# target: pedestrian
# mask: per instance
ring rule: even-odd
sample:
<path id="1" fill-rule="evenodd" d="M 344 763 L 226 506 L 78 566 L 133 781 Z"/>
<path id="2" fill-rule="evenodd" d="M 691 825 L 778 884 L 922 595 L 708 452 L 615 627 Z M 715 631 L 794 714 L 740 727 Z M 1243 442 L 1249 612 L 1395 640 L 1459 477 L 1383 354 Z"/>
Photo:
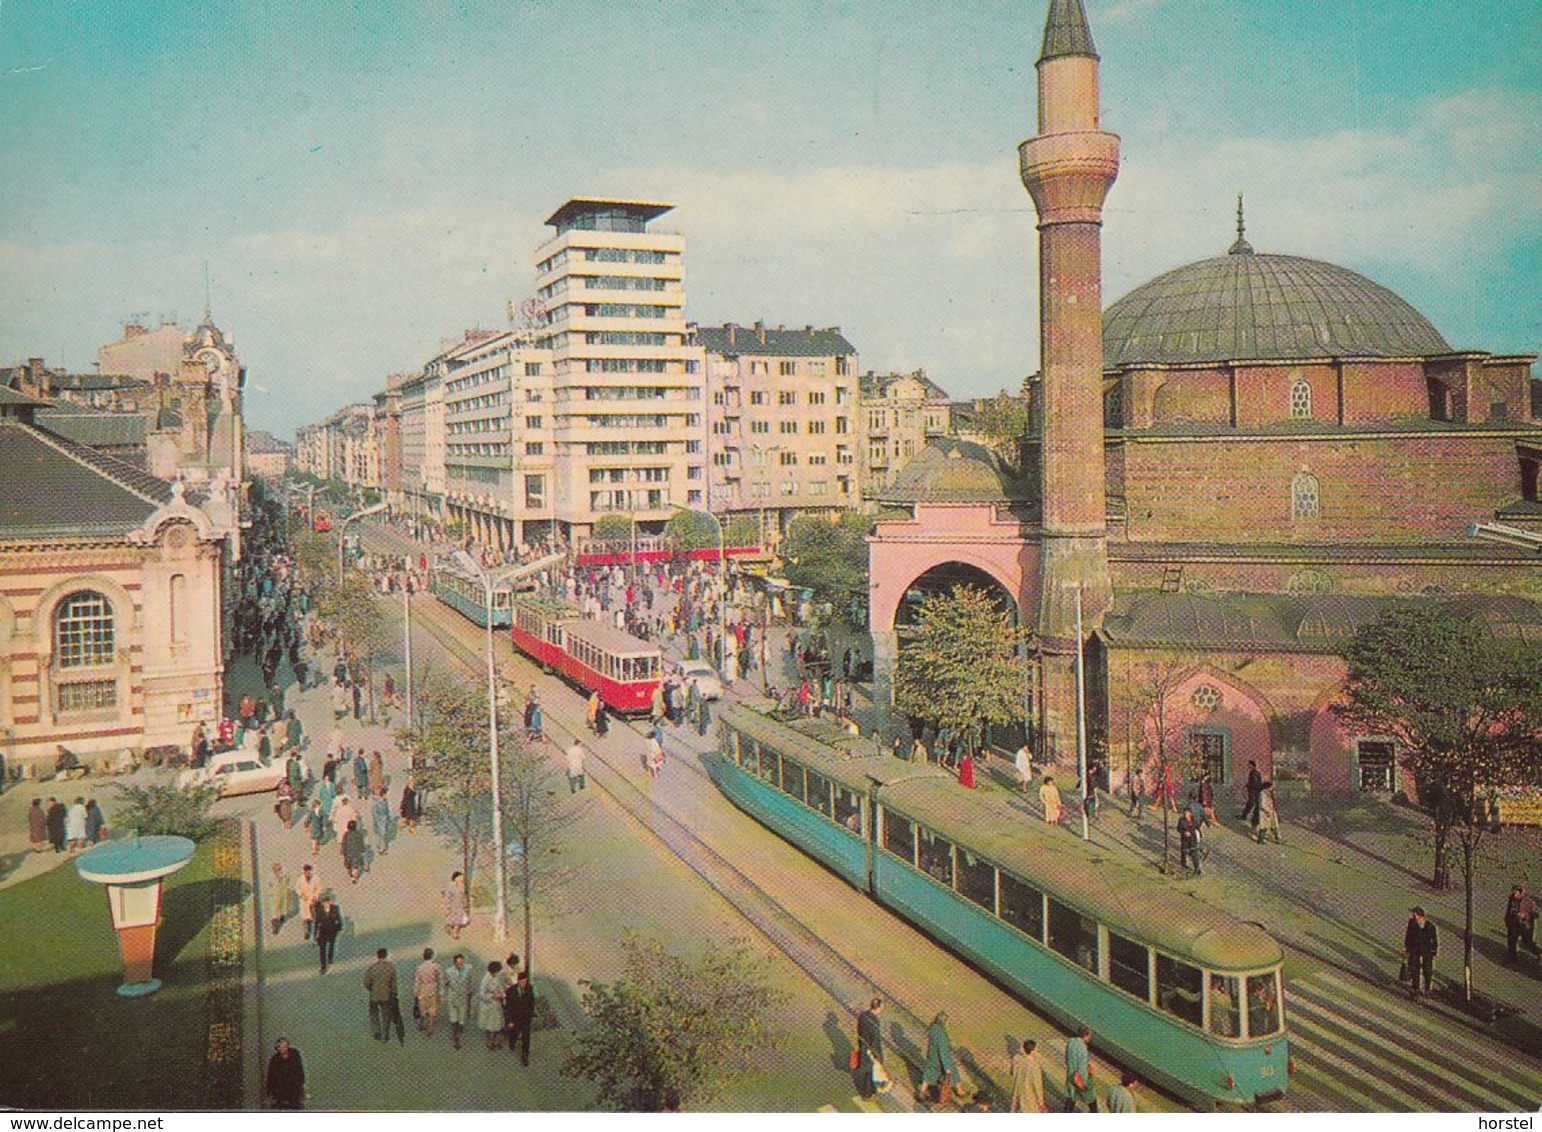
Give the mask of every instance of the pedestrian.
<path id="1" fill-rule="evenodd" d="M 1057 824 L 1063 819 L 1064 809 L 1060 794 L 1051 776 L 1046 775 L 1041 786 L 1039 793 L 1044 809 L 1044 819 L 1047 824 Z"/>
<path id="2" fill-rule="evenodd" d="M 958 770 L 958 781 L 961 786 L 972 789 L 975 785 L 973 760 L 969 752 L 965 750 L 960 760 Z"/>
<path id="3" fill-rule="evenodd" d="M 1535 926 L 1538 915 L 1536 903 L 1526 892 L 1523 885 L 1515 883 L 1507 900 L 1504 916 L 1507 945 L 1507 961 L 1512 964 L 1517 962 L 1517 944 L 1522 942 L 1535 958 L 1542 959 L 1542 951 L 1535 939 Z"/>
<path id="4" fill-rule="evenodd" d="M 42 806 L 42 800 L 34 797 L 28 810 L 28 833 L 31 850 L 35 853 L 41 853 L 50 840 L 48 818 Z"/>
<path id="5" fill-rule="evenodd" d="M 371 804 L 371 819 L 373 832 L 378 843 L 377 851 L 381 854 L 386 854 L 395 832 L 394 817 L 386 793 L 385 785 L 380 785 Z"/>
<path id="6" fill-rule="evenodd" d="M 304 939 L 308 941 L 312 939 L 314 919 L 321 892 L 319 880 L 314 876 L 312 865 L 307 863 L 302 866 L 302 875 L 296 882 L 295 891 L 299 906 L 299 913 L 302 919 Z"/>
<path id="7" fill-rule="evenodd" d="M 645 755 L 646 764 L 650 778 L 657 778 L 665 763 L 663 748 L 659 732 L 656 727 L 649 735 L 646 742 Z"/>
<path id="8" fill-rule="evenodd" d="M 320 904 L 316 911 L 313 936 L 318 946 L 321 974 L 325 974 L 329 963 L 335 961 L 336 941 L 344 927 L 342 915 L 331 893 L 323 893 Z"/>
<path id="9" fill-rule="evenodd" d="M 1196 877 L 1201 875 L 1198 832 L 1192 809 L 1185 808 L 1180 815 L 1177 827 L 1180 843 L 1180 871 L 1191 863 Z"/>
<path id="10" fill-rule="evenodd" d="M 416 824 L 421 815 L 421 804 L 414 779 L 410 774 L 403 791 L 398 811 L 403 827 L 409 832 L 415 832 Z"/>
<path id="11" fill-rule="evenodd" d="M 520 970 L 514 984 L 505 990 L 503 1008 L 509 1048 L 512 1054 L 517 1050 L 521 1066 L 528 1066 L 531 1033 L 535 1009 L 535 997 L 528 971 Z"/>
<path id="12" fill-rule="evenodd" d="M 370 793 L 383 792 L 386 785 L 386 781 L 382 754 L 377 750 L 372 752 L 368 765 L 368 783 Z"/>
<path id="13" fill-rule="evenodd" d="M 306 829 L 311 841 L 311 855 L 313 859 L 317 857 L 320 845 L 325 837 L 328 826 L 323 808 L 319 799 L 313 799 L 305 820 Z M 323 782 L 323 789 L 329 784 Z"/>
<path id="14" fill-rule="evenodd" d="M 1423 980 L 1423 994 L 1428 994 L 1431 990 L 1433 962 L 1438 952 L 1438 934 L 1434 923 L 1427 919 L 1423 907 L 1416 906 L 1411 909 L 1410 918 L 1405 930 L 1404 948 L 1405 956 L 1404 966 L 1415 996 L 1420 995 L 1420 975 Z"/>
<path id="15" fill-rule="evenodd" d="M 858 1060 L 856 1085 L 860 1096 L 870 1099 L 878 1090 L 876 1074 L 882 1071 L 883 1047 L 881 1016 L 885 1004 L 881 997 L 874 997 L 870 1002 L 869 1007 L 859 1015 L 856 1028 Z"/>
<path id="16" fill-rule="evenodd" d="M 1204 812 L 1205 824 L 1218 824 L 1218 819 L 1214 811 L 1214 790 L 1212 772 L 1207 769 L 1202 773 L 1198 789 L 1198 799 Z"/>
<path id="17" fill-rule="evenodd" d="M 586 782 L 584 764 L 585 749 L 581 741 L 575 738 L 573 742 L 569 747 L 566 754 L 568 783 L 570 787 L 570 794 L 585 788 Z"/>
<path id="18" fill-rule="evenodd" d="M 294 797 L 293 790 L 287 776 L 278 783 L 276 790 L 276 800 L 274 810 L 287 832 L 293 825 L 293 803 Z"/>
<path id="19" fill-rule="evenodd" d="M 332 808 L 330 823 L 339 841 L 346 832 L 349 824 L 356 821 L 359 815 L 352 802 L 346 794 L 341 794 Z"/>
<path id="20" fill-rule="evenodd" d="M 1259 803 L 1255 811 L 1254 826 L 1258 843 L 1263 844 L 1266 834 L 1272 833 L 1276 845 L 1281 843 L 1279 820 L 1275 803 L 1273 781 L 1264 781 L 1259 796 Z"/>
<path id="21" fill-rule="evenodd" d="M 596 711 L 595 720 L 595 732 L 598 738 L 604 738 L 608 732 L 608 708 L 602 701 Z"/>
<path id="22" fill-rule="evenodd" d="M 298 1110 L 303 1108 L 305 1078 L 302 1060 L 299 1051 L 291 1046 L 287 1038 L 279 1037 L 275 1043 L 275 1051 L 268 1061 L 265 1083 L 265 1094 L 275 1109 Z"/>
<path id="23" fill-rule="evenodd" d="M 457 1050 L 461 1048 L 461 1039 L 467 1018 L 471 989 L 464 954 L 456 953 L 452 959 L 452 965 L 445 973 L 443 988 L 446 1017 L 450 1027 L 452 1047 Z"/>
<path id="24" fill-rule="evenodd" d="M 591 732 L 597 733 L 597 716 L 602 702 L 598 690 L 594 690 L 588 700 L 586 706 L 586 721 Z"/>
<path id="25" fill-rule="evenodd" d="M 540 706 L 537 701 L 531 705 L 529 713 L 529 721 L 527 729 L 527 737 L 529 741 L 536 743 L 542 742 L 543 736 L 543 718 Z"/>
<path id="26" fill-rule="evenodd" d="M 1121 1074 L 1120 1083 L 1110 1088 L 1107 1096 L 1108 1112 L 1113 1113 L 1126 1113 L 1133 1114 L 1138 1112 L 1134 1095 L 1137 1079 L 1134 1074 L 1126 1070 Z"/>
<path id="27" fill-rule="evenodd" d="M 951 1054 L 950 1040 L 946 1028 L 947 1012 L 939 1012 L 926 1031 L 927 1045 L 920 1095 L 920 1100 L 947 1103 L 951 1089 L 949 1082 L 957 1080 L 957 1069 Z"/>
<path id="28" fill-rule="evenodd" d="M 351 767 L 357 793 L 361 797 L 367 797 L 369 792 L 370 776 L 369 763 L 361 747 L 353 758 Z"/>
<path id="29" fill-rule="evenodd" d="M 1098 1105 L 1089 1048 L 1091 1028 L 1084 1023 L 1066 1044 L 1065 1112 L 1076 1112 L 1078 1105 L 1087 1105 L 1086 1111 L 1098 1112 Z"/>
<path id="30" fill-rule="evenodd" d="M 1011 1063 L 1012 1092 L 1008 1111 L 1016 1113 L 1043 1113 L 1047 1111 L 1043 1064 L 1037 1056 L 1037 1042 L 1026 1038 L 1022 1043 L 1020 1052 L 1014 1052 Z"/>
<path id="31" fill-rule="evenodd" d="M 1032 780 L 1032 754 L 1026 738 L 1024 743 L 1018 748 L 1014 756 L 1014 764 L 1018 777 L 1018 790 L 1026 793 Z"/>
<path id="32" fill-rule="evenodd" d="M 69 851 L 73 854 L 86 846 L 86 810 L 83 796 L 78 796 L 67 809 L 65 820 L 65 834 Z"/>
<path id="33" fill-rule="evenodd" d="M 268 875 L 264 898 L 272 933 L 277 936 L 290 913 L 291 881 L 280 862 L 274 862 Z"/>
<path id="34" fill-rule="evenodd" d="M 461 931 L 470 923 L 470 917 L 465 884 L 464 873 L 455 870 L 451 876 L 450 887 L 441 894 L 442 907 L 445 931 L 453 939 L 459 939 Z"/>
<path id="35" fill-rule="evenodd" d="M 484 1044 L 490 1050 L 499 1048 L 499 1037 L 504 1028 L 503 1001 L 506 981 L 501 977 L 502 964 L 495 960 L 489 962 L 477 990 L 477 1022 L 484 1035 Z"/>
<path id="36" fill-rule="evenodd" d="M 702 737 L 706 737 L 710 728 L 711 714 L 709 704 L 705 697 L 698 699 L 695 715 L 695 719 L 698 735 Z"/>
<path id="37" fill-rule="evenodd" d="M 1248 764 L 1248 772 L 1245 785 L 1246 799 L 1244 807 L 1239 816 L 1239 820 L 1250 821 L 1254 828 L 1258 826 L 1257 813 L 1260 803 L 1260 797 L 1264 788 L 1264 780 L 1255 760 L 1249 759 Z"/>
<path id="38" fill-rule="evenodd" d="M 387 948 L 381 947 L 376 950 L 376 960 L 366 971 L 363 984 L 368 994 L 369 1015 L 372 1033 L 376 1040 L 388 1043 L 393 1019 L 397 1028 L 399 1040 L 404 1044 L 404 1035 L 397 998 L 397 975 L 393 964 L 389 962 Z"/>
<path id="39" fill-rule="evenodd" d="M 86 832 L 87 840 L 93 844 L 99 843 L 106 828 L 105 817 L 95 798 L 90 798 L 86 804 Z"/>
<path id="40" fill-rule="evenodd" d="M 445 985 L 445 972 L 441 965 L 435 961 L 433 948 L 424 948 L 423 960 L 414 972 L 413 987 L 415 1006 L 414 1014 L 418 1028 L 429 1036 L 433 1035 L 437 1017 L 441 1008 Z"/>
<path id="41" fill-rule="evenodd" d="M 1128 816 L 1133 819 L 1137 819 L 1143 816 L 1145 801 L 1145 784 L 1142 770 L 1138 766 L 1132 768 L 1128 781 L 1128 786 L 1130 797 Z"/>
<path id="42" fill-rule="evenodd" d="M 323 779 L 317 792 L 317 796 L 315 800 L 319 806 L 323 822 L 330 821 L 332 807 L 337 796 L 334 778 L 329 776 L 324 772 Z"/>
<path id="43" fill-rule="evenodd" d="M 364 867 L 366 846 L 363 833 L 356 820 L 349 820 L 341 840 L 341 851 L 345 869 L 353 884 L 357 884 Z"/>

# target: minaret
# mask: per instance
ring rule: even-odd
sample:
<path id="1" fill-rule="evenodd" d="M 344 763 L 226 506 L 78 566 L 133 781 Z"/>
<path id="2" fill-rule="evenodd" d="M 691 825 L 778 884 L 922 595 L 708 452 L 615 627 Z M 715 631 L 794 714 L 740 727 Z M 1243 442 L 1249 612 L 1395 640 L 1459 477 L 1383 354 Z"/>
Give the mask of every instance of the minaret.
<path id="1" fill-rule="evenodd" d="M 1118 137 L 1099 130 L 1098 63 L 1082 0 L 1050 0 L 1038 72 L 1038 134 L 1020 146 L 1021 177 L 1039 213 L 1042 406 L 1042 530 L 1038 629 L 1045 656 L 1045 723 L 1063 750 L 1067 738 L 1074 744 L 1074 657 L 1080 644 L 1076 634 L 1076 592 L 1081 591 L 1083 632 L 1097 629 L 1111 602 L 1106 539 L 1101 323 L 1101 207 L 1118 171 Z"/>

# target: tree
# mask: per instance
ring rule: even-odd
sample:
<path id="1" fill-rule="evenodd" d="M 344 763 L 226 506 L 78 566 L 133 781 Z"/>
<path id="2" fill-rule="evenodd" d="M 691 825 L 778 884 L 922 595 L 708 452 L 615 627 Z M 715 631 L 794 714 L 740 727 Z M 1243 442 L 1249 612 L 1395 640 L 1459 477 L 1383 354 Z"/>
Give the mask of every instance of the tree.
<path id="1" fill-rule="evenodd" d="M 381 616 L 376 593 L 366 576 L 358 571 L 352 570 L 345 573 L 341 582 L 333 585 L 322 594 L 318 602 L 318 609 L 354 657 L 364 665 L 369 696 L 371 722 L 375 717 L 373 664 L 392 636 L 392 621 Z"/>
<path id="2" fill-rule="evenodd" d="M 964 737 L 970 750 L 979 750 L 986 726 L 1020 721 L 1023 708 L 1023 693 L 1030 676 L 1021 646 L 1028 635 L 1016 625 L 1012 613 L 1002 608 L 985 590 L 968 585 L 956 585 L 948 592 L 929 595 L 919 607 L 916 621 L 902 640 L 895 679 L 895 705 L 901 713 Z"/>
<path id="3" fill-rule="evenodd" d="M 718 528 L 712 517 L 702 512 L 679 510 L 667 522 L 663 531 L 675 551 L 681 552 L 707 548 L 716 548 L 718 544 Z"/>
<path id="4" fill-rule="evenodd" d="M 1028 398 L 1003 392 L 979 402 L 973 416 L 971 430 L 1007 464 L 1016 467 L 1020 459 L 1020 444 L 1030 426 L 1030 412 Z"/>
<path id="5" fill-rule="evenodd" d="M 612 1110 L 657 1112 L 698 1106 L 714 1098 L 751 1067 L 755 1055 L 778 1048 L 782 1040 L 765 1027 L 765 1014 L 788 997 L 772 986 L 766 968 L 743 939 L 710 949 L 695 962 L 666 952 L 661 943 L 629 934 L 622 937 L 623 973 L 614 983 L 586 982 L 582 1003 L 586 1019 L 573 1038 L 573 1051 L 562 1069 L 566 1075 L 592 1080 L 599 1088 L 599 1103 Z"/>
<path id="6" fill-rule="evenodd" d="M 738 515 L 727 520 L 725 531 L 725 541 L 728 546 L 759 546 L 761 539 L 760 525 L 755 518 L 745 515 Z"/>
<path id="7" fill-rule="evenodd" d="M 334 577 L 335 563 L 335 544 L 329 535 L 314 531 L 307 527 L 296 534 L 293 540 L 297 568 L 302 583 L 319 597 L 329 585 Z"/>
<path id="8" fill-rule="evenodd" d="M 1171 818 L 1177 806 L 1176 793 L 1179 783 L 1197 776 L 1201 770 L 1188 731 L 1198 721 L 1193 706 L 1179 702 L 1173 694 L 1193 668 L 1193 659 L 1177 656 L 1148 662 L 1131 677 L 1122 720 L 1126 733 L 1127 749 L 1139 754 L 1150 792 L 1160 804 L 1163 820 L 1161 872 L 1168 872 L 1171 862 Z"/>
<path id="9" fill-rule="evenodd" d="M 633 520 L 625 514 L 608 513 L 601 516 L 593 525 L 592 535 L 595 540 L 604 541 L 630 539 L 634 527 Z"/>
<path id="10" fill-rule="evenodd" d="M 186 837 L 196 841 L 204 839 L 215 827 L 210 811 L 220 796 L 219 786 L 212 784 L 197 784 L 180 788 L 173 783 L 137 786 L 119 785 L 120 803 L 116 824 L 144 835 L 173 835 Z"/>
<path id="11" fill-rule="evenodd" d="M 787 579 L 795 585 L 814 591 L 820 601 L 830 603 L 841 618 L 848 618 L 856 603 L 865 603 L 868 585 L 869 553 L 866 539 L 872 524 L 868 517 L 855 512 L 843 512 L 836 522 L 813 516 L 792 521 L 781 549 Z"/>
<path id="12" fill-rule="evenodd" d="M 1349 666 L 1345 700 L 1333 709 L 1352 729 L 1394 737 L 1431 815 L 1435 852 L 1432 882 L 1442 888 L 1447 877 L 1446 858 L 1452 837 L 1460 848 L 1465 897 L 1464 950 L 1464 992 L 1470 1002 L 1472 992 L 1473 901 L 1475 868 L 1490 824 L 1487 805 L 1494 790 L 1536 774 L 1539 764 L 1539 738 L 1542 734 L 1542 645 L 1497 638 L 1480 622 L 1430 602 L 1396 604 L 1359 629 L 1342 649 Z"/>
<path id="13" fill-rule="evenodd" d="M 541 751 L 532 751 L 522 737 L 506 744 L 500 736 L 500 783 L 503 795 L 504 836 L 505 850 L 515 857 L 511 881 L 521 900 L 525 967 L 533 971 L 533 906 L 538 900 L 554 898 L 570 876 L 561 859 L 562 833 L 577 820 L 581 812 L 570 791 L 559 789 L 566 778 Z"/>

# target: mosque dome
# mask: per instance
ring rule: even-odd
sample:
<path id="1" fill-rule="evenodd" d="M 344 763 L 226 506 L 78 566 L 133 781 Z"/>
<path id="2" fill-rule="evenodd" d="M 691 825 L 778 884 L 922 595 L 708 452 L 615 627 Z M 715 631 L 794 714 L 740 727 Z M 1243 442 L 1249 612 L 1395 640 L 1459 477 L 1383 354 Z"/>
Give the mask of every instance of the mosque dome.
<path id="1" fill-rule="evenodd" d="M 1028 501 L 1036 497 L 1031 486 L 1015 475 L 986 447 L 977 443 L 939 437 L 930 441 L 899 469 L 892 484 L 876 493 L 878 502 L 895 504 L 988 502 L 1003 503 Z"/>
<path id="2" fill-rule="evenodd" d="M 1407 358 L 1450 352 L 1449 344 L 1426 318 L 1392 291 L 1351 270 L 1324 261 L 1297 256 L 1255 253 L 1238 227 L 1238 238 L 1226 255 L 1202 260 L 1162 274 L 1120 298 L 1103 312 L 1104 368 L 1144 364 L 1174 364 L 1256 360 L 1300 360 L 1318 358 Z"/>

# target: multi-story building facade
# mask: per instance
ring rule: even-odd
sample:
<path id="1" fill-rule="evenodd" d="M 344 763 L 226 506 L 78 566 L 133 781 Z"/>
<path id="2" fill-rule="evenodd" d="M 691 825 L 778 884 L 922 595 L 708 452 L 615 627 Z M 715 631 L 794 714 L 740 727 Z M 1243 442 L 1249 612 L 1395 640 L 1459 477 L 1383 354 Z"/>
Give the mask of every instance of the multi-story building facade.
<path id="1" fill-rule="evenodd" d="M 709 452 L 710 510 L 720 514 L 753 514 L 762 518 L 762 538 L 773 543 L 789 519 L 801 511 L 825 511 L 859 505 L 860 433 L 857 351 L 838 329 L 769 327 L 758 321 L 752 326 L 696 327 L 696 339 L 703 351 L 706 380 L 706 442 Z"/>
<path id="2" fill-rule="evenodd" d="M 860 383 L 860 418 L 862 429 L 862 485 L 864 494 L 887 487 L 898 469 L 930 440 L 948 435 L 950 428 L 950 400 L 946 392 L 929 379 L 921 368 L 911 373 L 863 374 Z"/>
<path id="3" fill-rule="evenodd" d="M 585 535 L 603 514 L 631 515 L 643 529 L 659 529 L 677 507 L 702 508 L 706 503 L 706 451 L 700 351 L 692 345 L 683 313 L 683 236 L 648 227 L 674 206 L 670 204 L 575 197 L 548 218 L 556 234 L 536 251 L 537 293 L 543 307 L 541 337 L 552 367 L 551 433 L 549 503 L 558 532 L 566 538 Z"/>
<path id="4" fill-rule="evenodd" d="M 474 536 L 487 545 L 501 549 L 538 542 L 550 536 L 553 519 L 549 486 L 552 473 L 552 358 L 531 330 L 511 330 L 500 332 L 468 332 L 464 342 L 430 364 L 442 364 L 445 490 L 449 515 L 467 525 Z"/>

